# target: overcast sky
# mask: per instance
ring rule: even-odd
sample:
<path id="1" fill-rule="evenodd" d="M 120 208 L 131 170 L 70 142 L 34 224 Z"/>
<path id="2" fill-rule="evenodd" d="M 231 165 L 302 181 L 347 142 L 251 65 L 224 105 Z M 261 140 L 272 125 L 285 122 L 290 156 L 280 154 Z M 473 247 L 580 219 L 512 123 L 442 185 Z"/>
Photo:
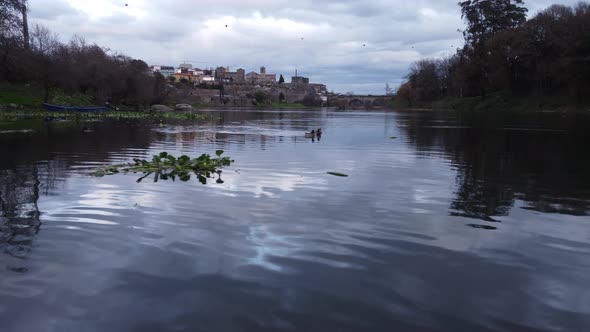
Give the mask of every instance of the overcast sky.
<path id="1" fill-rule="evenodd" d="M 185 60 L 199 67 L 229 66 L 232 71 L 240 67 L 250 71 L 266 66 L 267 72 L 281 74 L 289 81 L 297 68 L 302 76 L 308 76 L 314 82 L 327 84 L 329 91 L 382 94 L 386 82 L 396 87 L 401 82 L 410 64 L 420 58 L 447 55 L 463 44 L 460 29 L 464 28 L 456 0 L 219 0 L 30 0 L 31 22 L 45 25 L 58 34 L 64 41 L 77 34 L 89 41 L 136 58 L 142 59 L 151 65 L 178 65 Z M 574 5 L 578 0 L 524 0 L 531 14 L 554 3 Z"/>

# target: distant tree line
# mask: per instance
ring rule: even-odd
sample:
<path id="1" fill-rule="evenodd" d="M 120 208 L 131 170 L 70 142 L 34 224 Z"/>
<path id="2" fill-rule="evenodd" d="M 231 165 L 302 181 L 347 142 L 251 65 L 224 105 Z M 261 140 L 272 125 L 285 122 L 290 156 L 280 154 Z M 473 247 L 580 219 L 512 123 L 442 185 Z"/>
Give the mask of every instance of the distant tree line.
<path id="1" fill-rule="evenodd" d="M 460 2 L 462 17 L 468 26 L 464 32 L 465 43 L 464 47 L 451 56 L 439 59 L 425 59 L 412 64 L 406 82 L 400 86 L 396 94 L 398 101 L 409 106 L 446 98 L 479 97 L 484 98 L 491 93 L 506 92 L 519 97 L 537 97 L 560 96 L 576 103 L 590 103 L 590 4 L 582 2 L 573 7 L 561 5 L 554 5 L 540 12 L 530 19 L 526 20 L 527 11 L 522 0 L 471 0 Z"/>
<path id="2" fill-rule="evenodd" d="M 35 25 L 29 33 L 26 0 L 0 0 L 0 83 L 30 84 L 42 89 L 45 101 L 49 100 L 52 91 L 61 90 L 66 93 L 77 94 L 85 94 L 91 96 L 97 105 L 106 101 L 135 107 L 160 102 L 166 96 L 167 80 L 161 75 L 153 75 L 144 61 L 130 58 L 94 44 L 87 43 L 83 38 L 75 37 L 68 43 L 61 43 L 56 35 L 43 26 Z"/>

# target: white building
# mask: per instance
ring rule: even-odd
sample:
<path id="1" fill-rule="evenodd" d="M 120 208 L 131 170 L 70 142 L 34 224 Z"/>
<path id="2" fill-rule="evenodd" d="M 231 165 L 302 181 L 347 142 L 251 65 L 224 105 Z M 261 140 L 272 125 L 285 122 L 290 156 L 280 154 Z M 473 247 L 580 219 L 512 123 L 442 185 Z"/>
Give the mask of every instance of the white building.
<path id="1" fill-rule="evenodd" d="M 172 66 L 165 66 L 155 65 L 150 67 L 151 71 L 154 73 L 158 72 L 159 73 L 163 75 L 164 77 L 168 77 L 174 75 L 175 71 L 175 68 Z"/>

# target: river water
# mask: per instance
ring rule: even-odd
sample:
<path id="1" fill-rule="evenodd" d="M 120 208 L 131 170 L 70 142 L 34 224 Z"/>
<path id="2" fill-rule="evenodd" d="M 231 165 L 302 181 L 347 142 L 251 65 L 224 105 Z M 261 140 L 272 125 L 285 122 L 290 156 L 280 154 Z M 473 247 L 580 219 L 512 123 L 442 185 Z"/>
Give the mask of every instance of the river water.
<path id="1" fill-rule="evenodd" d="M 368 112 L 323 111 L 220 111 L 218 121 L 206 124 L 155 124 L 148 121 L 109 121 L 88 123 L 23 121 L 24 132 L 0 123 L 0 331 L 589 331 L 590 327 L 590 118 L 587 114 L 534 113 Z M 86 174 L 101 165 L 148 157 L 161 151 L 196 156 L 221 149 L 236 162 L 223 173 L 224 184 L 153 180 L 150 176 L 137 184 L 138 175 L 128 174 L 94 178 Z M 320 141 L 303 137 L 305 131 L 321 127 L 324 133 Z M 336 177 L 326 172 L 341 172 L 350 177 Z M 94 132 L 82 133 L 81 127 L 88 126 Z"/>

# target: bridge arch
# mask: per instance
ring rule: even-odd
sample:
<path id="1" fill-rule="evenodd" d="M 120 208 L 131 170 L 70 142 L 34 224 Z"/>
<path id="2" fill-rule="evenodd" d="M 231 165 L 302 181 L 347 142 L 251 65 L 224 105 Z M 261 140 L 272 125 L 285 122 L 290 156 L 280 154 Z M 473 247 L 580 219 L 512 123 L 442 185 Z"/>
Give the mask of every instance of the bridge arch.
<path id="1" fill-rule="evenodd" d="M 355 107 L 358 107 L 365 106 L 365 104 L 361 99 L 355 98 L 351 100 L 350 99 L 349 106 Z"/>

